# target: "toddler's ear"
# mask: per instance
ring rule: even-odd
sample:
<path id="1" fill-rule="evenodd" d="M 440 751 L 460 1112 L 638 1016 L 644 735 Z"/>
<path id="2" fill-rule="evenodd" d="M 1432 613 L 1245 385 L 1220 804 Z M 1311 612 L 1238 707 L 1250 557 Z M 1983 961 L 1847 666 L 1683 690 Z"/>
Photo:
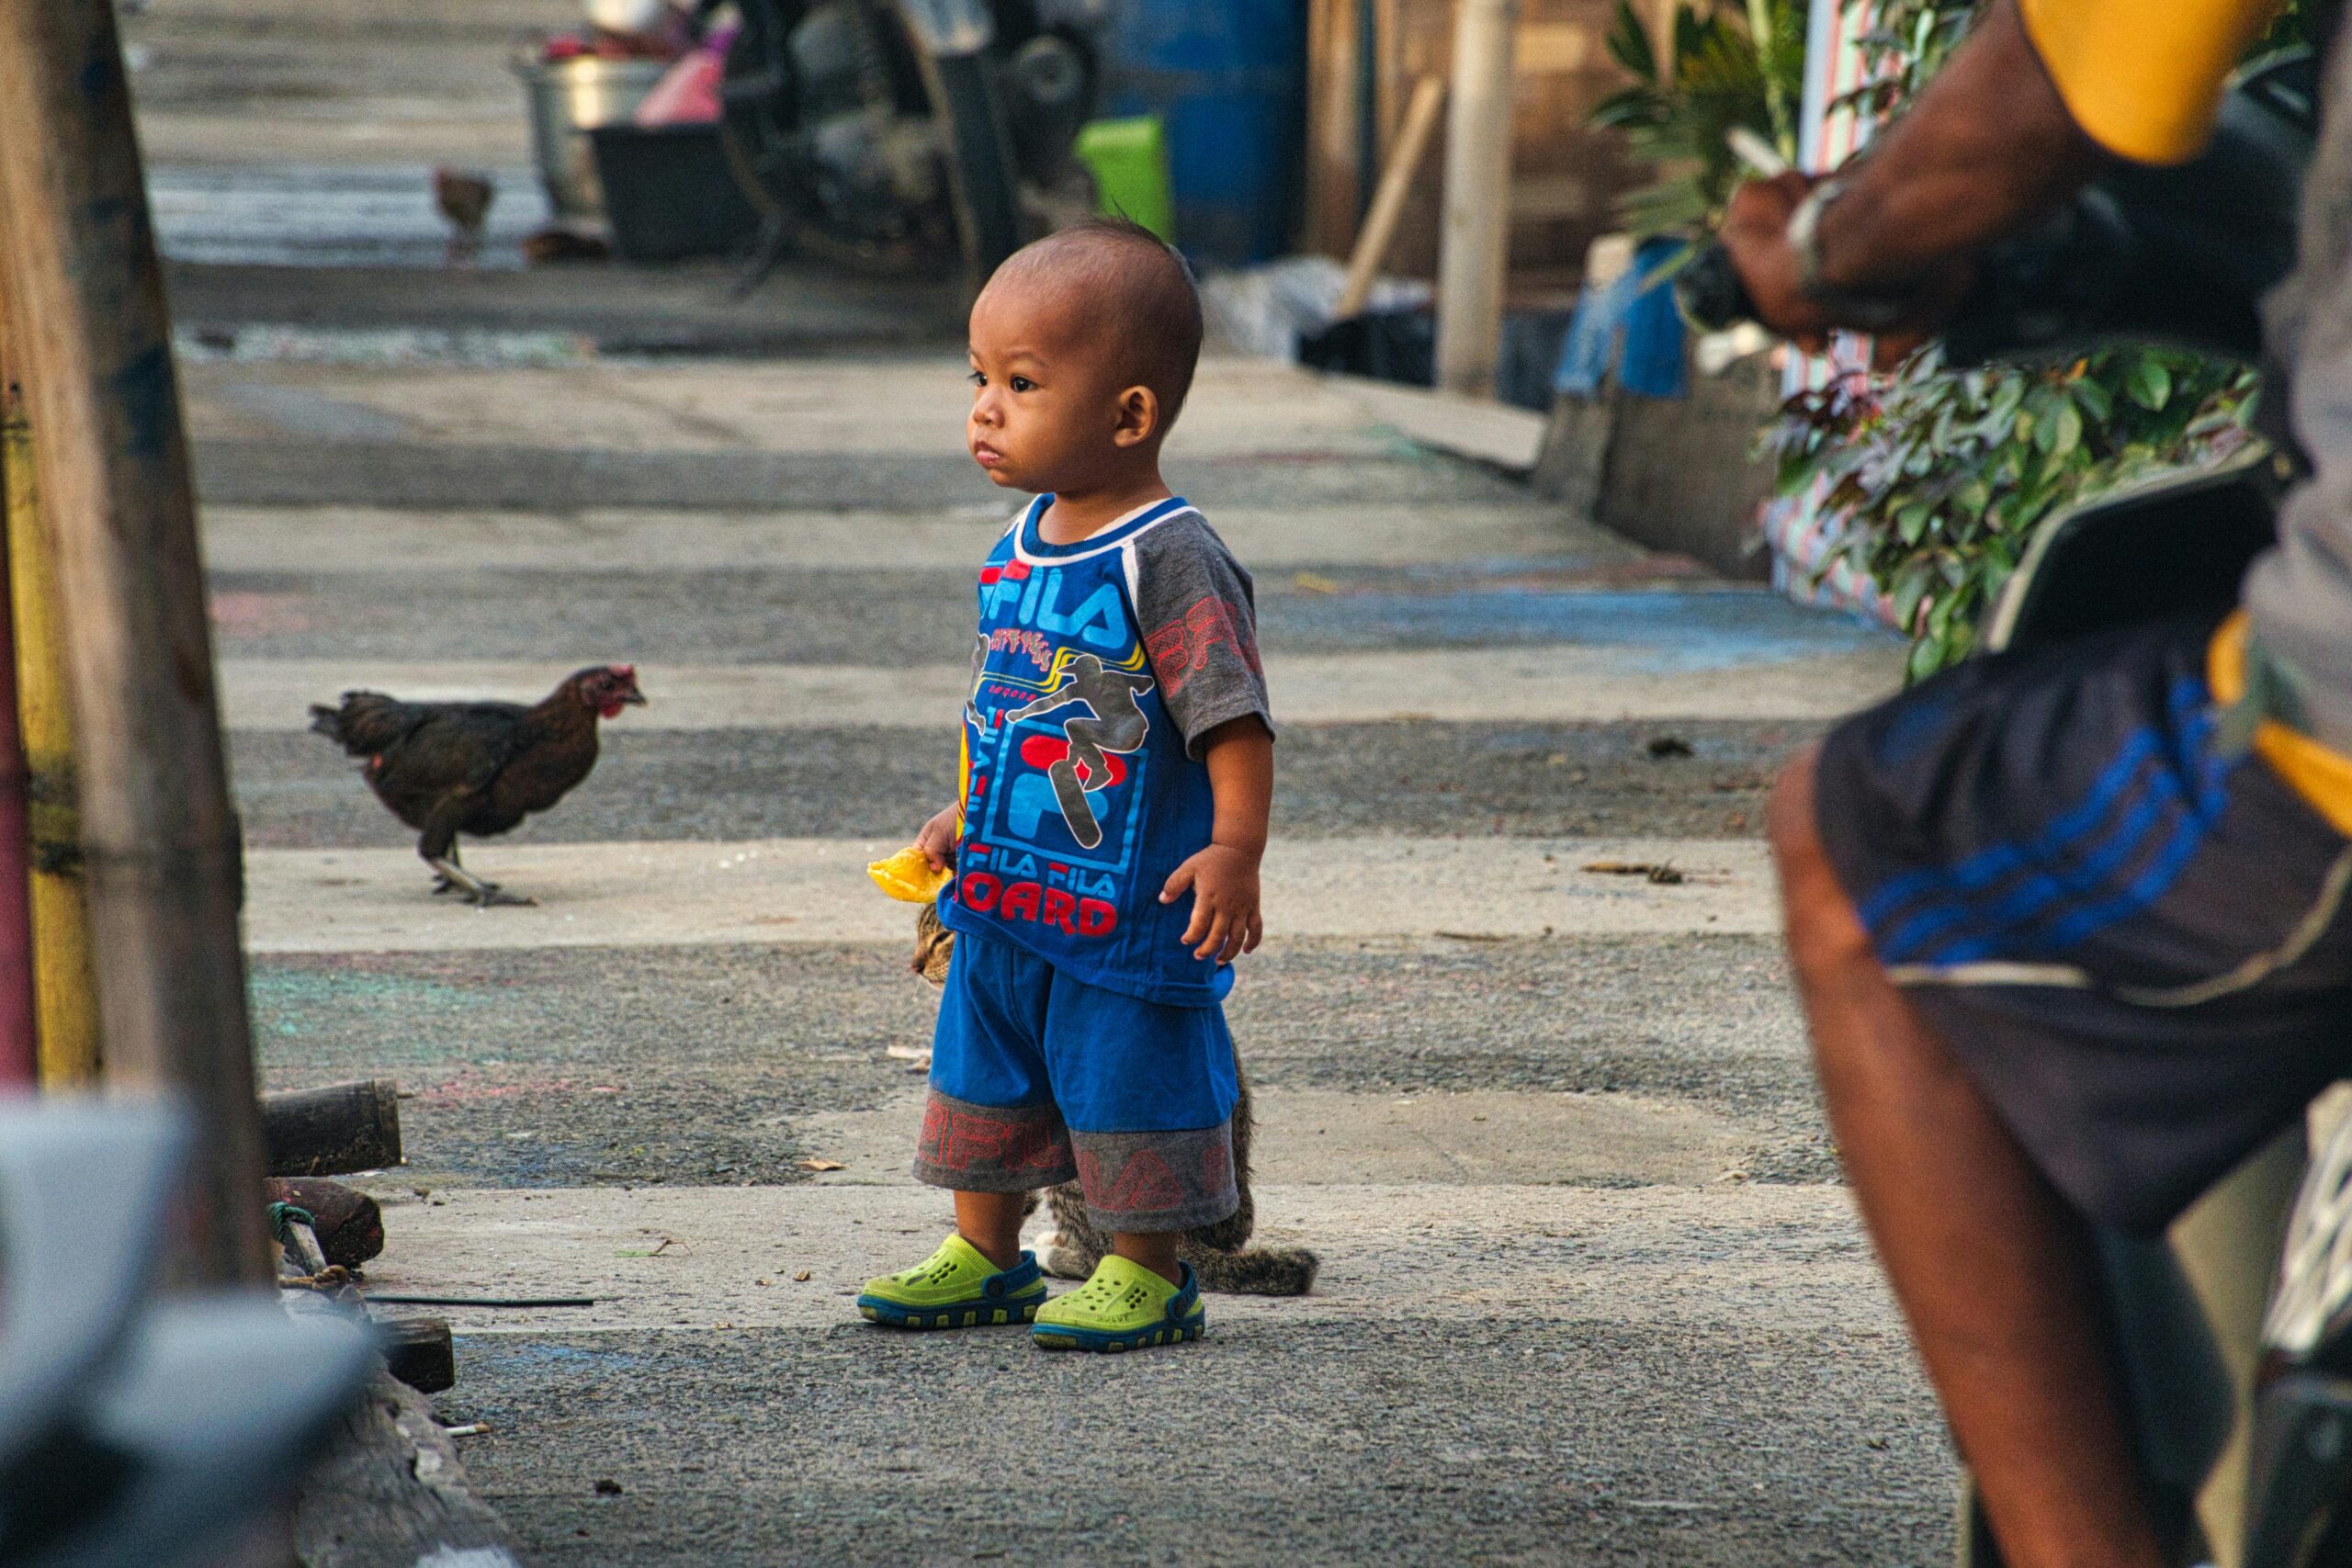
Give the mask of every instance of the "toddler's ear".
<path id="1" fill-rule="evenodd" d="M 1159 431 L 1159 411 L 1156 393 L 1148 386 L 1136 385 L 1125 389 L 1119 394 L 1117 421 L 1114 433 L 1114 444 L 1123 446 L 1135 446 L 1148 441 Z"/>

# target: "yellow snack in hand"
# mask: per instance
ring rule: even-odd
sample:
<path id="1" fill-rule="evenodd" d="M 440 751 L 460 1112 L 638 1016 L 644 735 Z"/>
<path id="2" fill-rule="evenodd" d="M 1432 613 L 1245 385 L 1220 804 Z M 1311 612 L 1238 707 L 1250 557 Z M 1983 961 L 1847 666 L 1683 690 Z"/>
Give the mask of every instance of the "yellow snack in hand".
<path id="1" fill-rule="evenodd" d="M 910 845 L 886 859 L 868 864 L 867 871 L 878 888 L 892 897 L 905 902 L 930 902 L 953 877 L 952 870 L 933 867 L 922 849 Z"/>

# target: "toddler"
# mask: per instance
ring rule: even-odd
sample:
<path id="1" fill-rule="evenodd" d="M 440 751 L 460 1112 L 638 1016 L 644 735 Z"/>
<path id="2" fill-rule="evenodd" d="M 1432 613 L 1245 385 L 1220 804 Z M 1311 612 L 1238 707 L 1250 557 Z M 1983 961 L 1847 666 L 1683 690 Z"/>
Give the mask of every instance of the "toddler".
<path id="1" fill-rule="evenodd" d="M 1006 261 L 970 314 L 970 453 L 999 486 L 1034 493 L 984 563 L 957 802 L 927 823 L 916 841 L 935 866 L 955 868 L 938 909 L 957 938 L 942 999 L 916 1175 L 954 1191 L 957 1228 L 923 1264 L 868 1281 L 858 1305 L 869 1320 L 934 1329 L 1030 1321 L 1039 1347 L 1117 1351 L 1195 1339 L 1204 1325 L 1197 1283 L 1176 1254 L 1180 1234 L 1236 1211 L 1229 1124 L 1238 1091 L 1234 1052 L 1222 1010 L 1235 958 L 1261 942 L 1259 868 L 1267 833 L 1273 736 L 1255 637 L 1251 581 L 1203 517 L 1161 481 L 1159 453 L 1192 382 L 1202 335 L 1200 303 L 1182 259 L 1140 226 L 1098 220 L 1035 243 Z M 1019 1233 L 1029 1191 L 1074 1179 L 1114 1246 L 1085 1285 L 1053 1301 Z"/>

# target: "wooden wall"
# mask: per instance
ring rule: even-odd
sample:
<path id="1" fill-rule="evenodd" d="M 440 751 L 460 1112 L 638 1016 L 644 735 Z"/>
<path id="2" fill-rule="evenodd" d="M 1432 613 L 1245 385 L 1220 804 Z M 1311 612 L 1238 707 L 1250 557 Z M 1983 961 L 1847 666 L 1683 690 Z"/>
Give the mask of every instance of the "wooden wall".
<path id="1" fill-rule="evenodd" d="M 1614 134 L 1589 130 L 1584 120 L 1594 105 L 1627 80 L 1608 56 L 1604 37 L 1614 15 L 1614 0 L 1521 0 L 1517 54 L 1511 254 L 1514 289 L 1522 293 L 1574 284 L 1589 238 L 1613 229 L 1612 198 L 1638 178 Z M 1355 234 L 1357 206 L 1357 0 L 1310 0 L 1306 250 L 1345 257 Z M 1447 73 L 1453 0 L 1375 0 L 1375 56 L 1384 158 L 1416 79 L 1423 73 Z M 1432 276 L 1435 266 L 1442 148 L 1434 145 L 1419 172 L 1387 270 L 1395 275 Z"/>

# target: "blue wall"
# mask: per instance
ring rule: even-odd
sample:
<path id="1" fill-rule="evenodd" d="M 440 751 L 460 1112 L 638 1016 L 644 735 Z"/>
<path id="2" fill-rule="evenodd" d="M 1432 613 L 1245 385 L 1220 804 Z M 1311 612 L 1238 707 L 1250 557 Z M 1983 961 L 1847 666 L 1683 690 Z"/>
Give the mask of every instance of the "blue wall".
<path id="1" fill-rule="evenodd" d="M 1270 257 L 1289 250 L 1299 210 L 1306 115 L 1306 0 L 1118 0 L 1105 80 L 1105 115 L 1158 114 L 1167 126 L 1178 244 L 1197 258 L 1231 265 Z"/>

